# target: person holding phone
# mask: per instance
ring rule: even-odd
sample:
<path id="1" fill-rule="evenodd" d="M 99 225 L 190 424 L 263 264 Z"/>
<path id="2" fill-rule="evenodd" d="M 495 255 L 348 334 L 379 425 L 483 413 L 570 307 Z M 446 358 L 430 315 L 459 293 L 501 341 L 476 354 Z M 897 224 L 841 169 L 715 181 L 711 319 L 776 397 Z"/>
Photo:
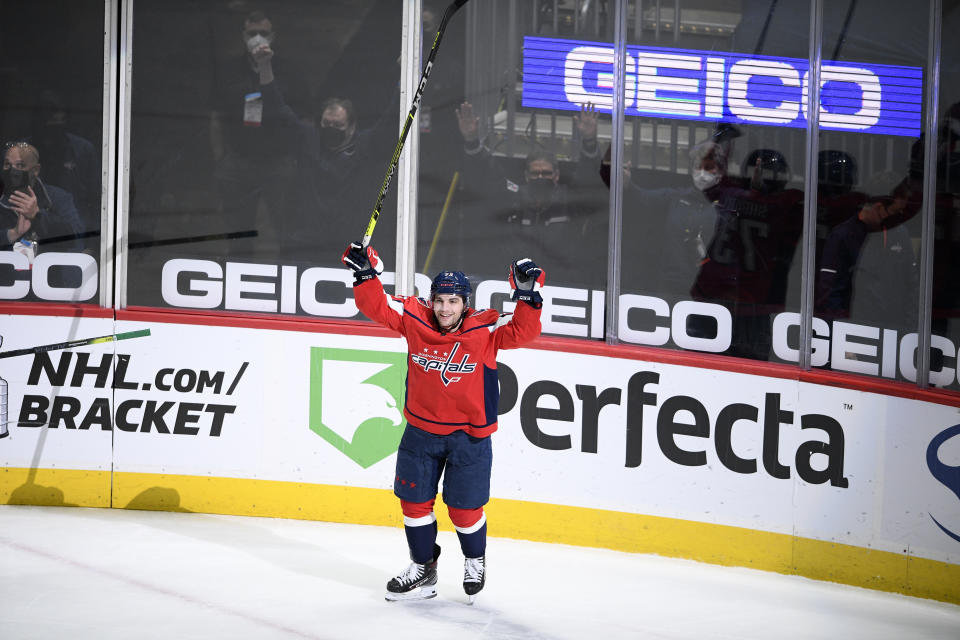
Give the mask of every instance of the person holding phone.
<path id="1" fill-rule="evenodd" d="M 3 191 L 0 197 L 0 217 L 2 228 L 6 229 L 5 236 L 0 242 L 0 250 L 12 250 L 27 256 L 30 263 L 40 250 L 79 251 L 81 247 L 79 239 L 81 223 L 73 198 L 67 191 L 51 185 L 44 184 L 40 178 L 40 156 L 36 148 L 25 142 L 8 142 L 4 147 L 2 170 Z"/>

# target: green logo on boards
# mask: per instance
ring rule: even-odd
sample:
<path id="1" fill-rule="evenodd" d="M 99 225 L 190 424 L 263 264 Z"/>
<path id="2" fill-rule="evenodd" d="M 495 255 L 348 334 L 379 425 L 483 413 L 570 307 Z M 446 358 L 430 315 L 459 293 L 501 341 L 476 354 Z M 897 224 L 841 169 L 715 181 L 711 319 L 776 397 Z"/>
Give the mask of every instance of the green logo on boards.
<path id="1" fill-rule="evenodd" d="M 326 440 L 363 468 L 367 468 L 389 456 L 397 450 L 405 424 L 402 413 L 404 402 L 407 353 L 385 352 L 350 349 L 311 347 L 309 428 Z"/>

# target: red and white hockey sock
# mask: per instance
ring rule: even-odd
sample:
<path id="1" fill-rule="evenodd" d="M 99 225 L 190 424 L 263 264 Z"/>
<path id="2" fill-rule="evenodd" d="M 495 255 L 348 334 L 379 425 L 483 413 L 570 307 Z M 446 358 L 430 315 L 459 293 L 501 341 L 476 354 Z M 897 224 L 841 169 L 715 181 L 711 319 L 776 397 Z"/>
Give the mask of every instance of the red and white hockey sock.
<path id="1" fill-rule="evenodd" d="M 433 510 L 434 500 L 423 503 L 411 503 L 401 500 L 401 505 L 404 515 L 404 527 L 412 561 L 422 565 L 434 561 L 434 546 L 437 536 L 437 527 L 436 518 Z"/>
<path id="2" fill-rule="evenodd" d="M 449 514 L 457 533 L 464 556 L 468 558 L 478 558 L 485 555 L 487 526 L 485 514 L 482 508 L 472 509 L 458 509 L 450 507 Z"/>

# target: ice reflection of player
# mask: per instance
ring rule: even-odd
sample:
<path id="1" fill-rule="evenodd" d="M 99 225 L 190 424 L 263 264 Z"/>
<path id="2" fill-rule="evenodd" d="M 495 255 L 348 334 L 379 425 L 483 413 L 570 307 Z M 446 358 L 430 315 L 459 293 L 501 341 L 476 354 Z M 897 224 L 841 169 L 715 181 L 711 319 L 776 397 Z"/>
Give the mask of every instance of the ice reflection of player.
<path id="1" fill-rule="evenodd" d="M 715 201 L 716 217 L 713 234 L 691 290 L 693 299 L 723 304 L 732 312 L 733 334 L 727 354 L 763 360 L 769 359 L 771 343 L 771 314 L 783 309 L 789 269 L 802 228 L 803 191 L 785 188 L 789 178 L 789 168 L 783 155 L 775 150 L 759 149 L 750 153 L 743 164 L 741 173 L 750 178 L 748 187 L 720 185 L 704 192 Z M 690 326 L 691 332 L 700 331 L 706 338 L 715 336 L 716 326 Z"/>

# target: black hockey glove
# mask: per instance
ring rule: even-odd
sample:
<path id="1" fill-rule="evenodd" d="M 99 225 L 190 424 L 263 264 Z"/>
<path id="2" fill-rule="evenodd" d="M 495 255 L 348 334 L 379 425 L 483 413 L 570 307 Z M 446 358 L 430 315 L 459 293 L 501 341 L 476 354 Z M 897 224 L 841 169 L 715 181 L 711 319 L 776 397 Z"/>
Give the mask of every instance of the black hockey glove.
<path id="1" fill-rule="evenodd" d="M 354 272 L 355 283 L 360 283 L 380 275 L 383 270 L 383 265 L 375 249 L 371 245 L 365 248 L 359 243 L 351 243 L 345 251 L 341 259 L 344 264 Z"/>
<path id="2" fill-rule="evenodd" d="M 517 259 L 512 265 L 509 277 L 509 281 L 513 291 L 512 300 L 519 300 L 527 303 L 536 308 L 540 308 L 542 304 L 542 297 L 539 291 L 543 285 L 546 273 L 528 258 Z"/>

